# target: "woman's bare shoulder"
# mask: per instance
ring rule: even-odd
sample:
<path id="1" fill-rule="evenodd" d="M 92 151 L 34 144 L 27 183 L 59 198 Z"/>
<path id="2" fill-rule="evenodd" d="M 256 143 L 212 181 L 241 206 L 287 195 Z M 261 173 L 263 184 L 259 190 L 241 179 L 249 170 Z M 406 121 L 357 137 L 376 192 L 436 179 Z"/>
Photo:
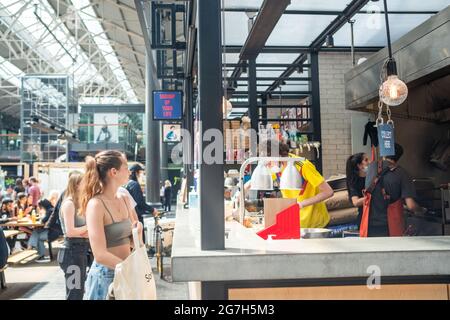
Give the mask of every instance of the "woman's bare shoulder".
<path id="1" fill-rule="evenodd" d="M 104 207 L 99 197 L 93 197 L 88 201 L 86 209 L 86 212 L 103 213 L 104 209 Z"/>

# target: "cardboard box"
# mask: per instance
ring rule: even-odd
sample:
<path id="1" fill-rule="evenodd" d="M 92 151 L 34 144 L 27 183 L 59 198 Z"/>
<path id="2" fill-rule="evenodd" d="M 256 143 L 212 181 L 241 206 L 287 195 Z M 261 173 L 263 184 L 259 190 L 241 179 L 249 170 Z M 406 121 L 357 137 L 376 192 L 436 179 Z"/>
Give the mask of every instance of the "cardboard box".
<path id="1" fill-rule="evenodd" d="M 231 120 L 230 123 L 230 128 L 233 129 L 240 129 L 241 125 L 240 121 L 238 120 Z"/>
<path id="2" fill-rule="evenodd" d="M 297 202 L 298 201 L 294 198 L 265 198 L 264 201 L 264 222 L 265 228 L 266 228 L 276 223 L 276 215 L 283 210 L 291 206 Z"/>

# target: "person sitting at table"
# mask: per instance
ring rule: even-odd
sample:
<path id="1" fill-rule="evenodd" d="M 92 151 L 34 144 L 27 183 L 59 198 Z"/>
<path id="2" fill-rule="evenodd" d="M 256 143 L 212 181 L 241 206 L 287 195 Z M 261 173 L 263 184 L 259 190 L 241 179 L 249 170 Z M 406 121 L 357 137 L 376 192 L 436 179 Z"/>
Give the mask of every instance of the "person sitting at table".
<path id="1" fill-rule="evenodd" d="M 2 202 L 0 210 L 0 219 L 5 220 L 7 220 L 13 217 L 14 213 L 13 206 L 13 200 L 9 199 L 4 199 Z"/>
<path id="2" fill-rule="evenodd" d="M 18 219 L 29 218 L 33 209 L 33 208 L 30 203 L 30 196 L 28 196 L 23 193 L 19 193 L 17 197 L 17 199 L 15 207 L 15 214 L 14 212 L 15 219 Z M 30 235 L 32 234 L 32 230 L 26 227 L 20 227 L 19 230 L 26 233 L 26 234 Z M 19 214 L 22 209 L 22 215 L 20 218 Z"/>
<path id="3" fill-rule="evenodd" d="M 15 202 L 14 215 L 16 217 L 20 216 L 19 215 L 20 210 L 22 210 L 23 217 L 27 217 L 30 213 L 31 215 L 32 207 L 28 205 L 28 198 L 26 194 L 24 193 L 18 193 L 16 203 Z"/>
<path id="4" fill-rule="evenodd" d="M 49 262 L 50 260 L 45 257 L 45 247 L 44 242 L 48 240 L 49 233 L 49 229 L 44 228 L 40 228 L 32 231 L 32 233 L 28 242 L 28 249 L 36 248 L 38 252 L 39 257 L 35 261 L 39 263 L 44 262 Z M 44 218 L 40 221 L 45 224 L 50 217 L 52 213 L 54 208 L 48 199 L 43 199 L 38 202 L 39 215 Z"/>

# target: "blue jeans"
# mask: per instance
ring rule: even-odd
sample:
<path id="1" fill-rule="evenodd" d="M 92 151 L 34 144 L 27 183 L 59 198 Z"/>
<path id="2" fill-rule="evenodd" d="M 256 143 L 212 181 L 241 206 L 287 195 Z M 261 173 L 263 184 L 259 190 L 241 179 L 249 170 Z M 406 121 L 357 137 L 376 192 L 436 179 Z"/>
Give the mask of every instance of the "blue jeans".
<path id="1" fill-rule="evenodd" d="M 114 276 L 114 270 L 110 269 L 105 266 L 98 263 L 94 260 L 89 270 L 85 287 L 85 294 L 83 298 L 85 300 L 105 300 L 108 292 L 109 285 L 113 282 Z"/>
<path id="2" fill-rule="evenodd" d="M 39 257 L 41 257 L 45 256 L 45 247 L 44 242 L 48 240 L 48 229 L 40 229 L 32 231 L 32 234 L 29 239 L 28 244 L 29 247 L 37 248 L 38 253 Z"/>

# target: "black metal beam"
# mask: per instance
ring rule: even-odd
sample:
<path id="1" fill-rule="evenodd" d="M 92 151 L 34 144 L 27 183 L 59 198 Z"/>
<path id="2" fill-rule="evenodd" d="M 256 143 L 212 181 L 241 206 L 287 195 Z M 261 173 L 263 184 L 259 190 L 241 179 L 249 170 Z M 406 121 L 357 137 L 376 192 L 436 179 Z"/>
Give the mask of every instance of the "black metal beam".
<path id="1" fill-rule="evenodd" d="M 274 53 L 278 54 L 307 53 L 311 52 L 313 50 L 308 46 L 267 46 L 262 48 L 260 53 Z M 350 46 L 336 46 L 331 48 L 325 47 L 320 47 L 319 50 L 326 52 L 350 52 L 351 48 Z M 354 51 L 363 52 L 376 52 L 382 49 L 384 47 L 376 46 L 357 46 Z M 224 52 L 228 53 L 240 53 L 243 47 L 236 45 L 230 45 L 222 47 Z"/>
<path id="2" fill-rule="evenodd" d="M 266 97 L 265 95 L 261 97 L 261 117 L 263 118 L 267 118 L 267 107 L 266 109 L 267 101 L 267 95 Z M 262 123 L 265 127 L 267 125 L 267 121 L 263 120 Z"/>
<path id="3" fill-rule="evenodd" d="M 320 90 L 319 71 L 319 67 L 318 52 L 310 54 L 311 63 L 312 67 L 311 66 L 312 87 L 311 85 L 312 93 L 311 101 L 312 105 L 312 118 L 314 135 L 313 140 L 321 142 L 321 123 L 320 100 Z M 317 160 L 316 167 L 319 172 L 322 173 L 322 155 L 322 150 L 323 149 L 319 148 L 319 156 Z"/>
<path id="4" fill-rule="evenodd" d="M 285 91 L 280 95 L 283 97 L 287 97 L 291 95 L 303 95 L 307 96 L 312 93 L 310 92 L 312 91 Z M 233 93 L 233 97 L 237 96 L 235 95 L 243 94 L 247 95 L 250 93 L 247 91 L 236 91 Z M 267 94 L 266 91 L 257 91 L 257 95 Z M 272 93 L 272 96 L 276 96 L 277 95 Z"/>
<path id="5" fill-rule="evenodd" d="M 259 109 L 257 103 L 257 90 L 256 67 L 256 63 L 254 58 L 249 61 L 248 73 L 249 75 L 248 79 L 249 99 L 249 114 L 251 122 L 251 128 L 256 131 L 253 132 L 258 132 L 258 125 Z"/>
<path id="6" fill-rule="evenodd" d="M 220 0 L 198 0 L 198 54 L 199 104 L 199 115 L 202 122 L 200 133 L 201 138 L 209 129 L 217 129 L 223 132 L 223 123 L 222 100 L 223 94 L 221 70 L 222 61 L 221 54 L 221 29 Z M 223 189 L 223 153 L 219 163 L 206 163 L 205 159 L 200 160 L 200 230 L 201 236 L 200 242 L 201 250 L 223 250 L 225 246 L 224 206 Z M 201 139 L 201 154 L 203 158 L 203 152 L 209 145 L 209 141 Z"/>
<path id="7" fill-rule="evenodd" d="M 259 68 L 285 68 L 291 66 L 295 66 L 299 67 L 308 68 L 310 67 L 310 64 L 294 65 L 291 63 L 265 63 L 261 64 L 256 63 L 256 67 Z M 245 62 L 243 63 L 227 63 L 226 65 L 227 69 L 229 67 L 235 68 L 233 67 L 247 67 L 247 63 Z"/>
<path id="8" fill-rule="evenodd" d="M 240 53 L 240 59 L 245 60 L 254 59 L 258 56 L 277 23 L 288 5 L 290 4 L 290 0 L 280 0 L 276 1 L 266 0 L 263 3 L 244 45 Z"/>
<path id="9" fill-rule="evenodd" d="M 288 94 L 284 93 L 280 96 L 284 99 L 302 99 L 307 98 L 311 95 L 307 94 Z M 246 92 L 239 92 L 233 94 L 233 98 L 248 98 L 248 93 Z M 278 94 L 270 93 L 270 95 L 272 98 L 273 99 L 279 99 L 280 95 Z M 264 92 L 259 92 L 258 94 L 262 95 L 267 94 Z M 275 106 L 266 106 L 269 107 L 277 107 Z M 291 107 L 295 107 L 293 106 L 291 105 Z"/>
<path id="10" fill-rule="evenodd" d="M 277 80 L 296 81 L 309 81 L 312 79 L 309 77 L 281 77 L 283 78 L 275 77 L 256 77 L 256 80 L 259 81 L 270 81 Z M 250 80 L 249 79 L 249 77 L 242 77 L 238 78 L 232 77 L 227 77 L 227 80 L 246 81 Z"/>
<path id="11" fill-rule="evenodd" d="M 283 14 L 304 15 L 331 15 L 336 16 L 342 13 L 342 11 L 330 10 L 320 11 L 322 10 L 285 10 Z M 416 14 L 414 15 L 421 14 L 436 14 L 440 11 L 433 11 L 415 10 L 413 11 L 389 11 L 389 14 Z M 249 13 L 254 12 L 258 12 L 258 9 L 252 8 L 225 8 L 221 11 L 228 12 L 244 12 Z M 373 14 L 373 12 L 369 10 L 361 10 L 356 13 L 359 14 Z M 380 14 L 384 14 L 384 11 L 376 11 Z"/>

